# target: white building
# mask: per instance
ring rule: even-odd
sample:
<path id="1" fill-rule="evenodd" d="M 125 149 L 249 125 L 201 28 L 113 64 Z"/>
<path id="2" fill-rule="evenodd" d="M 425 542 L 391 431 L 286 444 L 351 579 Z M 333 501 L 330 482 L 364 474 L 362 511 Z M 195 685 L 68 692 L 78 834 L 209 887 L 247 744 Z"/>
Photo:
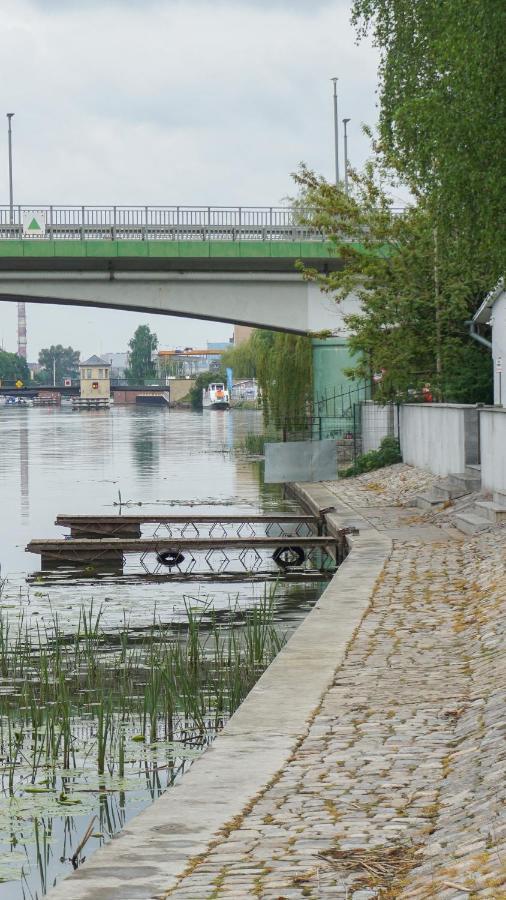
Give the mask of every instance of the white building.
<path id="1" fill-rule="evenodd" d="M 494 405 L 506 406 L 506 291 L 504 281 L 502 278 L 497 285 L 486 297 L 473 319 L 471 326 L 471 334 L 483 344 L 491 349 L 494 369 Z M 492 330 L 492 341 L 479 333 L 477 326 L 490 326 Z"/>
<path id="2" fill-rule="evenodd" d="M 243 400 L 256 401 L 259 395 L 258 384 L 255 379 L 245 379 L 234 383 L 231 390 L 231 396 L 233 400 L 238 401 Z"/>

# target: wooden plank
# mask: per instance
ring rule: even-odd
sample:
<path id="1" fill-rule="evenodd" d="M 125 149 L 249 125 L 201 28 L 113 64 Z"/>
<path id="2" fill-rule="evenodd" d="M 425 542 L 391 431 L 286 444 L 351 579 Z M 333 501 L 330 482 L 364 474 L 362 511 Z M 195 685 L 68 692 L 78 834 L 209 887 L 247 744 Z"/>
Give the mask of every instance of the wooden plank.
<path id="1" fill-rule="evenodd" d="M 60 514 L 56 516 L 55 525 L 68 526 L 74 524 L 111 524 L 174 523 L 238 523 L 278 524 L 291 523 L 319 523 L 319 518 L 313 515 L 295 514 L 263 515 L 235 514 L 231 515 L 215 514 L 195 514 L 191 513 L 186 514 L 164 515 L 150 514 L 118 516 L 92 515 L 68 515 Z"/>
<path id="2" fill-rule="evenodd" d="M 331 536 L 309 536 L 305 537 L 293 536 L 278 537 L 258 536 L 250 537 L 198 538 L 149 538 L 131 539 L 125 538 L 89 539 L 34 539 L 25 547 L 26 551 L 34 553 L 61 552 L 115 551 L 140 553 L 149 552 L 158 552 L 166 550 L 194 550 L 259 548 L 266 549 L 291 546 L 299 546 L 303 548 L 336 547 L 336 538 Z"/>

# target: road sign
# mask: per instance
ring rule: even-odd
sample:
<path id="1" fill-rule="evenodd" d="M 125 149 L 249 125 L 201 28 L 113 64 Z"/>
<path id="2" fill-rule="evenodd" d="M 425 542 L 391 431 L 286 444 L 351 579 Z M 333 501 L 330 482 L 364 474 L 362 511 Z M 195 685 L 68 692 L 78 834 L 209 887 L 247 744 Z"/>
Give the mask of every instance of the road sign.
<path id="1" fill-rule="evenodd" d="M 503 369 L 503 364 L 502 357 L 497 357 L 495 362 L 496 368 L 497 373 L 502 373 Z"/>
<path id="2" fill-rule="evenodd" d="M 71 378 L 65 378 L 64 381 L 64 386 L 67 387 L 71 387 L 72 383 L 72 382 Z"/>
<path id="3" fill-rule="evenodd" d="M 46 211 L 41 211 L 33 210 L 31 211 L 24 211 L 22 216 L 23 232 L 23 237 L 44 237 L 46 233 Z"/>

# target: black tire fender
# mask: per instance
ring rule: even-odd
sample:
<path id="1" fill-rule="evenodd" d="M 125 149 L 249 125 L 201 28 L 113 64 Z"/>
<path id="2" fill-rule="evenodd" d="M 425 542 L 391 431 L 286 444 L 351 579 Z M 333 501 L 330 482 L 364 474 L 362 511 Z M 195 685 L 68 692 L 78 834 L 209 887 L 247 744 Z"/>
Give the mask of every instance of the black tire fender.
<path id="1" fill-rule="evenodd" d="M 179 550 L 169 550 L 156 553 L 156 558 L 159 564 L 163 565 L 169 568 L 181 565 L 180 564 L 184 561 L 185 557 Z"/>
<path id="2" fill-rule="evenodd" d="M 305 554 L 303 549 L 299 546 L 287 546 L 283 547 L 278 547 L 273 553 L 272 558 L 277 565 L 282 569 L 286 569 L 292 566 L 299 566 L 303 564 L 305 560 Z"/>

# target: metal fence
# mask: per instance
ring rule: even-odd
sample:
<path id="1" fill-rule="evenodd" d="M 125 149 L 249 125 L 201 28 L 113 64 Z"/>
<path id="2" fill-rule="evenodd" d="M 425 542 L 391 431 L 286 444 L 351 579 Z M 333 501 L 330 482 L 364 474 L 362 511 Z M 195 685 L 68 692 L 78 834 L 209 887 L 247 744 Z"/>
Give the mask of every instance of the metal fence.
<path id="1" fill-rule="evenodd" d="M 343 466 L 350 464 L 362 453 L 362 406 L 370 397 L 370 384 L 364 381 L 339 391 L 329 391 L 319 396 L 301 416 L 276 420 L 270 424 L 272 439 L 284 442 L 291 441 L 317 441 L 327 439 L 335 439 L 337 447 L 338 465 Z"/>
<path id="2" fill-rule="evenodd" d="M 314 214 L 312 210 L 294 210 L 288 207 L 134 206 L 64 206 L 42 205 L 24 206 L 16 205 L 11 212 L 10 206 L 0 206 L 0 239 L 68 239 L 187 240 L 266 240 L 270 241 L 289 240 L 325 240 L 324 234 L 309 224 Z M 39 228 L 29 228 L 34 219 Z"/>
<path id="3" fill-rule="evenodd" d="M 201 240 L 324 241 L 328 236 L 310 224 L 316 215 L 316 210 L 310 208 L 272 207 L 181 206 L 61 205 L 29 205 L 0 206 L 0 239 L 49 240 L 53 239 L 76 240 Z"/>

